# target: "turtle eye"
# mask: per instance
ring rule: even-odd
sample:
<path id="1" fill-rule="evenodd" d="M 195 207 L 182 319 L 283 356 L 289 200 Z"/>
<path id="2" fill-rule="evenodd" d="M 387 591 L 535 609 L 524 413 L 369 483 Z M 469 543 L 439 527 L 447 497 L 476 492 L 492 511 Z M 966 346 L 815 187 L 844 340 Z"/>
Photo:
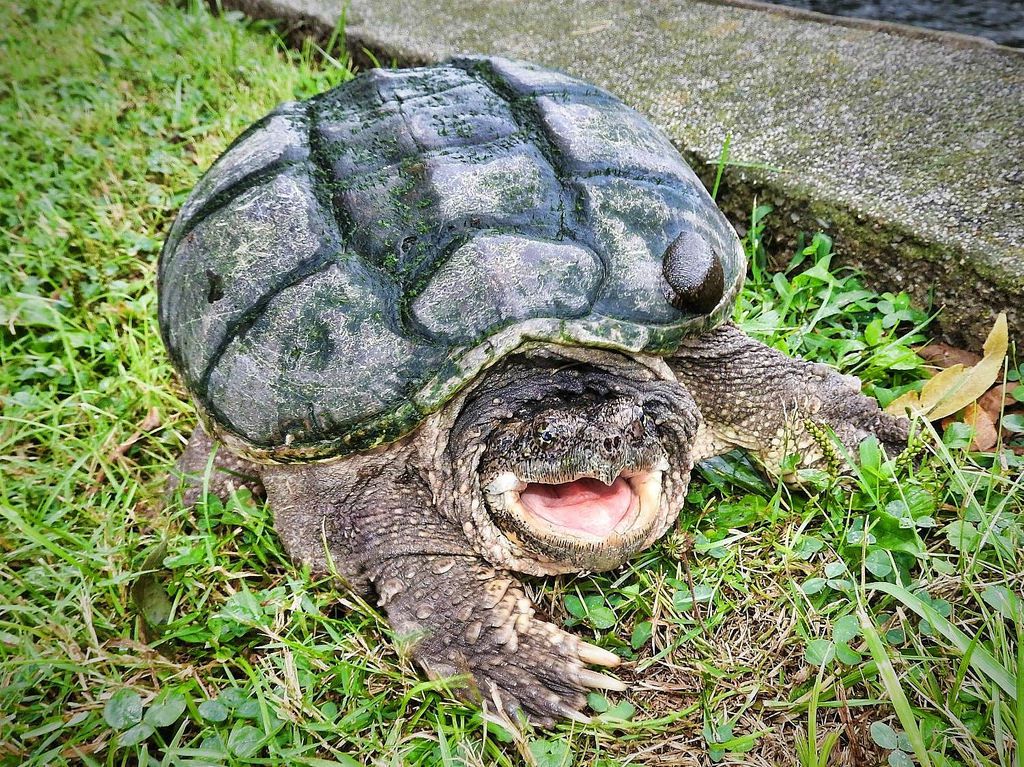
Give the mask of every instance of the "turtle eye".
<path id="1" fill-rule="evenodd" d="M 535 441 L 540 447 L 545 448 L 549 447 L 554 443 L 556 436 L 554 431 L 550 425 L 544 425 L 540 430 L 536 432 L 534 437 Z"/>
<path id="2" fill-rule="evenodd" d="M 645 423 L 648 417 L 644 416 L 643 417 L 634 421 L 630 426 L 630 434 L 635 439 L 639 439 L 644 436 L 646 429 L 646 425 Z"/>

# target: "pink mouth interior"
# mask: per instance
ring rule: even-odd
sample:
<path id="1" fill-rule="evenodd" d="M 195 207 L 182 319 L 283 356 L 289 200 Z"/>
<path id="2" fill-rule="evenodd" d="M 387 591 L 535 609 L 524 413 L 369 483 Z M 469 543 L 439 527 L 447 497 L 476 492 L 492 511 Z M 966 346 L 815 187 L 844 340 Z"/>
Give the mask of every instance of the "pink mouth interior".
<path id="1" fill-rule="evenodd" d="M 607 536 L 626 518 L 636 502 L 636 497 L 630 484 L 620 476 L 609 486 L 597 479 L 585 478 L 562 484 L 550 484 L 531 483 L 520 494 L 520 500 L 528 510 L 547 521 L 557 525 L 597 536 Z"/>

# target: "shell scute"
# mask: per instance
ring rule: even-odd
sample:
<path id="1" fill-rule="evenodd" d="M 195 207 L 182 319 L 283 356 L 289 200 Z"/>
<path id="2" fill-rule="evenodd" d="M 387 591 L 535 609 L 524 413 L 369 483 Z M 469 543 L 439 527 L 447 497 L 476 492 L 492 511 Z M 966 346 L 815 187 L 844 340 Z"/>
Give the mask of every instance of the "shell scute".
<path id="1" fill-rule="evenodd" d="M 608 96 L 603 90 L 593 85 L 559 72 L 532 63 L 495 57 L 473 56 L 460 56 L 452 59 L 452 65 L 472 72 L 476 72 L 500 88 L 520 97 L 530 97 L 542 94 L 556 94 L 563 98 L 596 95 Z"/>
<path id="2" fill-rule="evenodd" d="M 219 414 L 236 433 L 265 435 L 270 444 L 300 443 L 317 440 L 324 433 L 357 425 L 368 414 L 388 408 L 396 390 L 406 395 L 416 388 L 421 378 L 415 372 L 437 357 L 437 349 L 405 334 L 387 322 L 396 298 L 390 285 L 348 253 L 328 263 L 323 269 L 277 292 L 253 325 L 230 342 L 209 376 L 208 395 L 211 401 L 234 403 L 230 413 Z"/>
<path id="3" fill-rule="evenodd" d="M 518 129 L 505 103 L 481 83 L 470 81 L 435 97 L 433 102 L 417 103 L 414 109 L 402 104 L 410 131 L 418 145 L 425 152 L 450 150 L 455 148 L 489 143 L 514 134 Z"/>
<path id="4" fill-rule="evenodd" d="M 356 185 L 364 178 L 371 177 L 384 168 L 388 168 L 417 153 L 417 147 L 406 120 L 397 105 L 387 105 L 368 109 L 361 113 L 357 112 L 329 122 L 319 120 L 313 130 L 313 147 L 325 169 L 325 177 L 333 188 L 339 184 Z"/>
<path id="5" fill-rule="evenodd" d="M 178 353 L 186 380 L 201 388 L 209 367 L 244 317 L 282 286 L 285 276 L 315 261 L 322 250 L 340 242 L 332 217 L 323 213 L 312 192 L 312 183 L 304 166 L 294 166 L 239 193 L 235 198 L 195 223 L 177 245 L 165 268 L 173 270 L 174 278 L 162 281 L 161 308 L 170 311 L 183 308 L 188 309 L 188 320 L 163 324 L 168 345 Z"/>
<path id="6" fill-rule="evenodd" d="M 681 321 L 693 316 L 682 312 L 666 301 L 662 257 L 669 244 L 683 231 L 694 230 L 711 233 L 716 229 L 705 220 L 701 198 L 675 185 L 641 182 L 625 178 L 598 176 L 580 182 L 585 218 L 593 223 L 593 240 L 595 249 L 604 254 L 607 262 L 607 284 L 594 309 L 609 316 L 638 318 L 642 321 L 661 324 Z"/>
<path id="7" fill-rule="evenodd" d="M 516 140 L 484 154 L 471 148 L 425 159 L 428 183 L 436 206 L 422 212 L 434 220 L 435 225 L 457 225 L 471 218 L 473 228 L 495 227 L 514 228 L 533 226 L 544 227 L 558 220 L 558 208 L 564 203 L 555 175 L 534 146 L 521 140 Z"/>
<path id="8" fill-rule="evenodd" d="M 607 96 L 570 100 L 541 96 L 536 99 L 538 113 L 552 142 L 563 158 L 566 172 L 583 176 L 604 173 L 621 176 L 634 174 L 640 177 L 668 177 L 690 183 L 699 182 L 665 136 L 637 113 L 622 108 L 620 103 L 611 101 Z"/>
<path id="9" fill-rule="evenodd" d="M 588 312 L 602 274 L 602 265 L 594 253 L 576 243 L 538 240 L 518 235 L 483 234 L 464 244 L 438 270 L 427 287 L 412 304 L 412 314 L 431 336 L 452 343 L 469 343 L 519 321 L 537 317 L 579 317 Z"/>
<path id="10" fill-rule="evenodd" d="M 182 223 L 188 221 L 219 194 L 236 186 L 248 176 L 265 172 L 270 168 L 286 163 L 300 163 L 308 159 L 307 124 L 305 109 L 302 104 L 285 104 L 260 121 L 234 141 L 200 180 L 184 205 L 177 220 Z"/>

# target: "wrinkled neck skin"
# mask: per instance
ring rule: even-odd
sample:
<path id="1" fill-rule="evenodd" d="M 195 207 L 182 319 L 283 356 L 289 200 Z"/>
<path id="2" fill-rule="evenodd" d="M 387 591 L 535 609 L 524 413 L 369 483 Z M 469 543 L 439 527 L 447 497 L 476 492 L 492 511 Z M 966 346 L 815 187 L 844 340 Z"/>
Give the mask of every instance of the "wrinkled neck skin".
<path id="1" fill-rule="evenodd" d="M 476 550 L 493 564 L 532 575 L 604 571 L 618 566 L 665 534 L 682 504 L 694 461 L 692 449 L 702 420 L 696 404 L 661 359 L 599 351 L 543 347 L 512 358 L 481 376 L 478 382 L 420 428 L 417 444 L 423 466 L 428 467 L 435 508 L 462 528 Z"/>

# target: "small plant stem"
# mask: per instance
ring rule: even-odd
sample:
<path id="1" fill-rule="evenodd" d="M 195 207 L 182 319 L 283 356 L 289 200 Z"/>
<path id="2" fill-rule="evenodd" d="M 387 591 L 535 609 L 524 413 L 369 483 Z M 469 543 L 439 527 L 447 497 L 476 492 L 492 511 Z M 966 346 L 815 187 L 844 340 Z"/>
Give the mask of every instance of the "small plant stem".
<path id="1" fill-rule="evenodd" d="M 727 135 L 723 143 L 717 165 L 715 178 L 711 194 L 712 199 L 717 199 L 717 195 L 725 167 L 728 163 L 729 149 L 731 141 L 731 135 Z"/>

